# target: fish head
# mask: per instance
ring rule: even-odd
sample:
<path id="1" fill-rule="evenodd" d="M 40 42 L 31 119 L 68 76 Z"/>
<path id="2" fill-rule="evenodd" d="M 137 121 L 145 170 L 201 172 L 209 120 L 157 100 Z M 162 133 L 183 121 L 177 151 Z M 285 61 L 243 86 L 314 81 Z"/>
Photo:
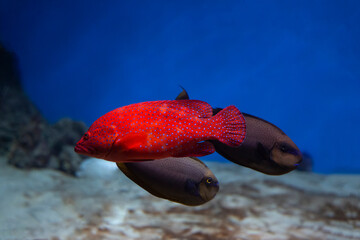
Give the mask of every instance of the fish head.
<path id="1" fill-rule="evenodd" d="M 204 176 L 201 181 L 199 185 L 199 193 L 202 199 L 207 202 L 208 201 L 214 198 L 217 193 L 219 190 L 219 183 L 217 179 L 213 173 L 209 171 L 209 173 Z"/>
<path id="2" fill-rule="evenodd" d="M 286 169 L 290 171 L 295 169 L 299 165 L 302 160 L 302 154 L 298 147 L 295 144 L 290 138 L 286 136 L 287 137 L 279 141 L 276 141 L 271 150 L 270 155 L 271 160 L 277 163 L 277 165 Z"/>
<path id="3" fill-rule="evenodd" d="M 105 159 L 108 154 L 109 154 L 117 136 L 115 129 L 115 127 L 102 124 L 102 121 L 96 120 L 91 126 L 88 130 L 77 143 L 74 149 L 76 153 L 92 157 Z"/>

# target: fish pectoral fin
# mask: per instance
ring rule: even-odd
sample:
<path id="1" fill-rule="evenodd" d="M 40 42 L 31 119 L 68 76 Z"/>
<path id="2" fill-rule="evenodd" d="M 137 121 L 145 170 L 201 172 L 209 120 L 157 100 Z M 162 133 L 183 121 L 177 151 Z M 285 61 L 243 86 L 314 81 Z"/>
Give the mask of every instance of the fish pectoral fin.
<path id="1" fill-rule="evenodd" d="M 128 151 L 134 149 L 138 149 L 145 146 L 147 144 L 147 140 L 148 138 L 147 134 L 130 134 L 127 136 L 123 137 L 116 140 L 115 145 L 124 151 Z"/>
<path id="2" fill-rule="evenodd" d="M 195 143 L 192 147 L 186 148 L 174 155 L 174 157 L 198 157 L 205 156 L 211 154 L 215 152 L 215 148 L 212 143 L 208 142 L 209 141 L 205 141 L 203 142 Z"/>
<path id="3" fill-rule="evenodd" d="M 199 191 L 198 183 L 197 185 L 193 180 L 189 179 L 187 179 L 185 183 L 185 191 L 190 194 L 194 196 L 200 196 Z"/>
<path id="4" fill-rule="evenodd" d="M 266 147 L 265 149 L 265 147 L 262 143 L 258 142 L 257 145 L 257 154 L 259 155 L 262 160 L 266 160 L 270 159 L 270 154 L 269 149 L 268 151 Z"/>

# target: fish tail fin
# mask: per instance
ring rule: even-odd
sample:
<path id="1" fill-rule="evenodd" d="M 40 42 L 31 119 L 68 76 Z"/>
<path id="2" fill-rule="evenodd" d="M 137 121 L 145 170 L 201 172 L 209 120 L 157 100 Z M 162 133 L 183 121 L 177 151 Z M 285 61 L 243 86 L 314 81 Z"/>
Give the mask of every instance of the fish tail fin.
<path id="1" fill-rule="evenodd" d="M 242 114 L 235 106 L 232 105 L 225 108 L 219 112 L 213 117 L 215 121 L 220 124 L 219 131 L 218 140 L 225 144 L 233 147 L 237 147 L 241 145 L 245 138 L 246 132 L 246 125 L 244 116 Z"/>

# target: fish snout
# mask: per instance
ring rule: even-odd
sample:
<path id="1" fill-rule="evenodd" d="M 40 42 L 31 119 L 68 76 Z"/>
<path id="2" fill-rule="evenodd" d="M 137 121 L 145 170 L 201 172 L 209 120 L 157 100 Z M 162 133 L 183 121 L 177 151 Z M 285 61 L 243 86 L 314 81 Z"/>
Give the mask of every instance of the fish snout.
<path id="1" fill-rule="evenodd" d="M 218 189 L 219 189 L 219 182 L 218 181 L 214 181 L 212 184 L 212 186 Z"/>
<path id="2" fill-rule="evenodd" d="M 212 182 L 209 186 L 210 187 L 205 190 L 207 191 L 200 191 L 200 194 L 203 200 L 208 201 L 209 201 L 214 198 L 219 190 L 219 182 L 217 181 Z"/>
<path id="3" fill-rule="evenodd" d="M 78 144 L 74 147 L 74 151 L 79 154 L 87 154 L 88 152 L 86 148 L 80 144 Z"/>
<path id="4" fill-rule="evenodd" d="M 82 149 L 80 145 L 76 145 L 74 148 L 74 151 L 77 153 L 81 153 Z"/>
<path id="5" fill-rule="evenodd" d="M 303 156 L 300 150 L 298 150 L 296 154 L 294 154 L 297 158 L 298 161 L 295 163 L 295 167 L 299 166 L 303 160 Z"/>

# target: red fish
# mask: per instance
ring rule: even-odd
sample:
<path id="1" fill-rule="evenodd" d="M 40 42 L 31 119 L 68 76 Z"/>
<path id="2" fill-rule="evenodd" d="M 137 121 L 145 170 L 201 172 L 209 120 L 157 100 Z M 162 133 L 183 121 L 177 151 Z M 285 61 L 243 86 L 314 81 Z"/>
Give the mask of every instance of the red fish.
<path id="1" fill-rule="evenodd" d="M 164 158 L 169 157 L 195 157 L 204 156 L 213 153 L 215 150 L 214 146 L 206 140 L 217 140 L 233 147 L 239 146 L 244 140 L 246 131 L 245 120 L 240 111 L 234 106 L 230 106 L 224 109 L 216 115 L 212 117 L 212 108 L 208 103 L 197 100 L 167 100 L 165 101 L 155 101 L 139 103 L 121 107 L 107 113 L 95 121 L 80 140 L 75 147 L 75 152 L 94 157 L 116 162 L 132 162 Z"/>

